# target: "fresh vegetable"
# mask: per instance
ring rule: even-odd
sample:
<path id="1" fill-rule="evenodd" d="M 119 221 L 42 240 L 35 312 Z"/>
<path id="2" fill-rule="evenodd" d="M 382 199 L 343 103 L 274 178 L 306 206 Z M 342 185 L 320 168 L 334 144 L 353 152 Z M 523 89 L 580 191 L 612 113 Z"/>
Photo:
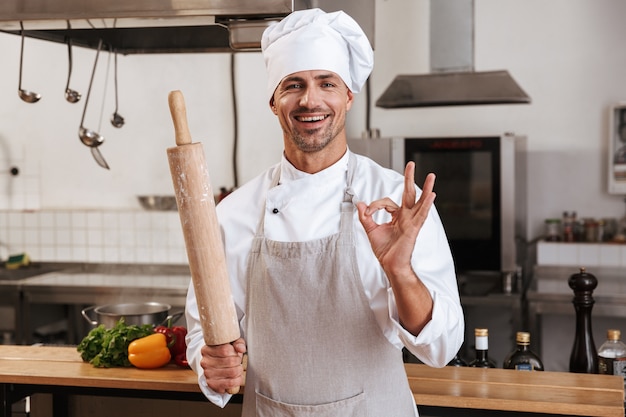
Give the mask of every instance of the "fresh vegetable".
<path id="1" fill-rule="evenodd" d="M 154 328 L 154 332 L 157 333 L 161 333 L 165 335 L 166 337 L 166 342 L 171 354 L 174 355 L 173 349 L 176 342 L 176 337 L 172 328 L 163 325 L 159 325 Z"/>
<path id="2" fill-rule="evenodd" d="M 189 368 L 188 362 L 186 358 L 186 352 L 187 348 L 186 341 L 187 329 L 182 326 L 176 326 L 172 329 L 175 335 L 176 339 L 174 349 L 175 353 L 174 358 L 175 363 L 180 367 Z"/>
<path id="3" fill-rule="evenodd" d="M 172 328 L 175 336 L 175 341 L 174 350 L 175 354 L 185 353 L 187 348 L 186 342 L 185 338 L 187 334 L 187 329 L 182 326 L 176 326 Z"/>
<path id="4" fill-rule="evenodd" d="M 176 356 L 174 359 L 175 364 L 179 366 L 184 368 L 188 368 L 190 367 L 186 357 L 186 352 L 185 352 Z"/>
<path id="5" fill-rule="evenodd" d="M 128 359 L 128 347 L 132 341 L 149 335 L 153 333 L 153 328 L 150 324 L 142 325 L 126 325 L 124 318 L 121 318 L 113 328 L 107 329 L 104 325 L 100 325 L 90 331 L 77 347 L 83 361 L 91 363 L 94 367 L 129 367 L 132 365 Z"/>
<path id="6" fill-rule="evenodd" d="M 133 341 L 128 347 L 128 359 L 132 365 L 138 368 L 147 369 L 159 368 L 169 363 L 172 357 L 168 348 L 166 335 L 162 333 L 154 333 L 150 335 Z"/>
<path id="7" fill-rule="evenodd" d="M 166 327 L 162 325 L 155 327 L 155 332 L 164 334 L 166 337 L 167 345 L 170 351 L 171 356 L 174 362 L 179 366 L 187 368 L 189 367 L 186 357 L 186 351 L 187 347 L 185 339 L 188 330 L 183 326 Z"/>

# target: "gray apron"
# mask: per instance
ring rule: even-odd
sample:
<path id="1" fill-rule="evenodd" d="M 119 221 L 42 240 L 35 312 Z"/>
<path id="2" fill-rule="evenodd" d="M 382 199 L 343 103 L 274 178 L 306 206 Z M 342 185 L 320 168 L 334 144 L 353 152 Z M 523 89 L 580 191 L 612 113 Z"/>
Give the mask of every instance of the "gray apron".
<path id="1" fill-rule="evenodd" d="M 347 191 L 341 207 L 340 232 L 324 238 L 305 242 L 278 242 L 264 238 L 264 213 L 260 220 L 248 262 L 247 279 L 247 317 L 246 336 L 248 351 L 248 364 L 242 417 L 414 417 L 415 406 L 403 365 L 401 352 L 386 339 L 368 303 L 357 267 L 353 233 L 354 209 L 351 196 Z M 348 191 L 355 171 L 355 159 L 351 154 L 348 166 Z M 271 186 L 278 185 L 279 169 Z"/>

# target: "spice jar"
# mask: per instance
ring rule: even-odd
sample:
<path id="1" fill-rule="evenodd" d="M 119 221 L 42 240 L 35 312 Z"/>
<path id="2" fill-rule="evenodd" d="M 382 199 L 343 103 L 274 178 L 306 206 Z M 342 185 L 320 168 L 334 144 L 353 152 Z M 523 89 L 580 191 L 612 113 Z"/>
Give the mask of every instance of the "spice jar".
<path id="1" fill-rule="evenodd" d="M 545 240 L 554 242 L 561 240 L 561 220 L 553 218 L 551 219 L 545 219 Z"/>
<path id="2" fill-rule="evenodd" d="M 584 221 L 584 234 L 586 242 L 597 242 L 598 238 L 598 223 L 595 219 L 591 218 L 585 218 Z"/>
<path id="3" fill-rule="evenodd" d="M 614 240 L 618 230 L 618 222 L 616 218 L 605 218 L 603 219 L 604 223 L 604 239 L 602 240 L 609 242 Z"/>
<path id="4" fill-rule="evenodd" d="M 570 212 L 566 211 L 563 214 L 562 227 L 563 241 L 567 242 L 571 242 L 575 241 L 575 227 L 577 220 L 576 212 L 574 211 Z"/>

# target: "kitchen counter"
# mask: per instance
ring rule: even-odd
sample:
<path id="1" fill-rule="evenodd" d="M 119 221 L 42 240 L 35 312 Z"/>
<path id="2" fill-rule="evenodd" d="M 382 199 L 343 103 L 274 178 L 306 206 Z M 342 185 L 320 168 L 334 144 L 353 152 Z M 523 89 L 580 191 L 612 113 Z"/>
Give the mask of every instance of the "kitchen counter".
<path id="1" fill-rule="evenodd" d="M 535 265 L 534 270 L 534 281 L 526 296 L 528 308 L 528 323 L 536 353 L 542 356 L 543 344 L 542 337 L 544 316 L 558 316 L 569 317 L 573 327 L 575 315 L 575 308 L 573 304 L 574 292 L 568 285 L 568 281 L 571 275 L 579 273 L 581 267 L 571 266 L 561 266 Z M 594 267 L 586 271 L 597 278 L 598 284 L 592 295 L 594 302 L 592 312 L 592 317 L 612 319 L 619 318 L 626 318 L 626 281 L 624 277 L 626 273 L 626 269 L 611 267 Z"/>
<path id="2" fill-rule="evenodd" d="M 186 275 L 106 274 L 102 273 L 71 273 L 57 272 L 35 277 L 23 281 L 20 289 L 29 303 L 94 304 L 100 304 L 128 302 L 139 302 L 138 298 L 178 305 L 184 305 L 184 298 L 190 282 L 190 276 Z"/>
<path id="3" fill-rule="evenodd" d="M 32 338 L 31 313 L 34 305 L 62 305 L 68 308 L 68 343 L 79 343 L 91 326 L 82 316 L 81 311 L 84 307 L 129 302 L 158 302 L 171 305 L 173 309 L 184 310 L 186 294 L 190 281 L 190 275 L 186 266 L 133 265 L 125 266 L 88 265 L 66 268 L 16 281 L 21 296 L 19 329 L 21 329 L 22 339 L 17 339 L 18 343 L 29 344 L 33 342 Z"/>
<path id="4" fill-rule="evenodd" d="M 462 368 L 448 367 L 437 369 L 417 364 L 406 364 L 407 376 L 421 415 L 461 415 L 465 416 L 504 415 L 509 416 L 562 415 L 624 417 L 624 397 L 623 380 L 616 376 L 562 373 L 556 372 L 527 372 L 495 369 Z M 145 398 L 161 398 L 206 401 L 199 389 L 195 375 L 191 370 L 179 368 L 173 365 L 154 370 L 141 370 L 133 368 L 97 368 L 81 361 L 80 356 L 74 347 L 0 345 L 0 399 L 4 405 L 0 417 L 11 416 L 11 404 L 24 396 L 36 393 L 53 393 L 54 416 L 68 416 L 66 407 L 68 395 L 100 395 Z M 241 402 L 241 393 L 233 397 L 236 402 Z"/>

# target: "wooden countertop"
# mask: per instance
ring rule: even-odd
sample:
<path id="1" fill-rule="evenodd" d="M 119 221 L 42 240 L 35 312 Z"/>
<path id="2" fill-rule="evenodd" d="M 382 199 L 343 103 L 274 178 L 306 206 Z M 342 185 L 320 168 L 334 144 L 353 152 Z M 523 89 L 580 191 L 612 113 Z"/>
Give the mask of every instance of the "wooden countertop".
<path id="1" fill-rule="evenodd" d="M 79 387 L 94 387 L 124 389 L 145 389 L 161 391 L 201 392 L 197 383 L 197 379 L 193 371 L 172 365 L 152 370 L 142 370 L 135 368 L 96 368 L 82 360 L 75 347 L 0 345 L 0 383 L 51 385 Z"/>
<path id="2" fill-rule="evenodd" d="M 420 405 L 441 406 L 460 408 L 500 410 L 552 414 L 587 416 L 624 416 L 624 387 L 622 378 L 617 376 L 567 373 L 563 372 L 529 372 L 500 369 L 487 369 L 463 367 L 448 367 L 437 369 L 415 364 L 405 364 L 407 373 L 416 404 Z"/>
<path id="3" fill-rule="evenodd" d="M 513 411 L 586 416 L 624 417 L 624 388 L 622 378 L 617 376 L 578 374 L 558 372 L 529 372 L 494 369 L 462 368 L 448 367 L 438 369 L 416 364 L 406 364 L 407 376 L 417 404 L 426 406 Z M 153 370 L 143 370 L 132 368 L 96 368 L 82 361 L 79 354 L 74 347 L 0 345 L 0 383 L 65 386 L 70 387 L 92 387 L 137 390 L 200 392 L 194 372 L 173 365 Z"/>

